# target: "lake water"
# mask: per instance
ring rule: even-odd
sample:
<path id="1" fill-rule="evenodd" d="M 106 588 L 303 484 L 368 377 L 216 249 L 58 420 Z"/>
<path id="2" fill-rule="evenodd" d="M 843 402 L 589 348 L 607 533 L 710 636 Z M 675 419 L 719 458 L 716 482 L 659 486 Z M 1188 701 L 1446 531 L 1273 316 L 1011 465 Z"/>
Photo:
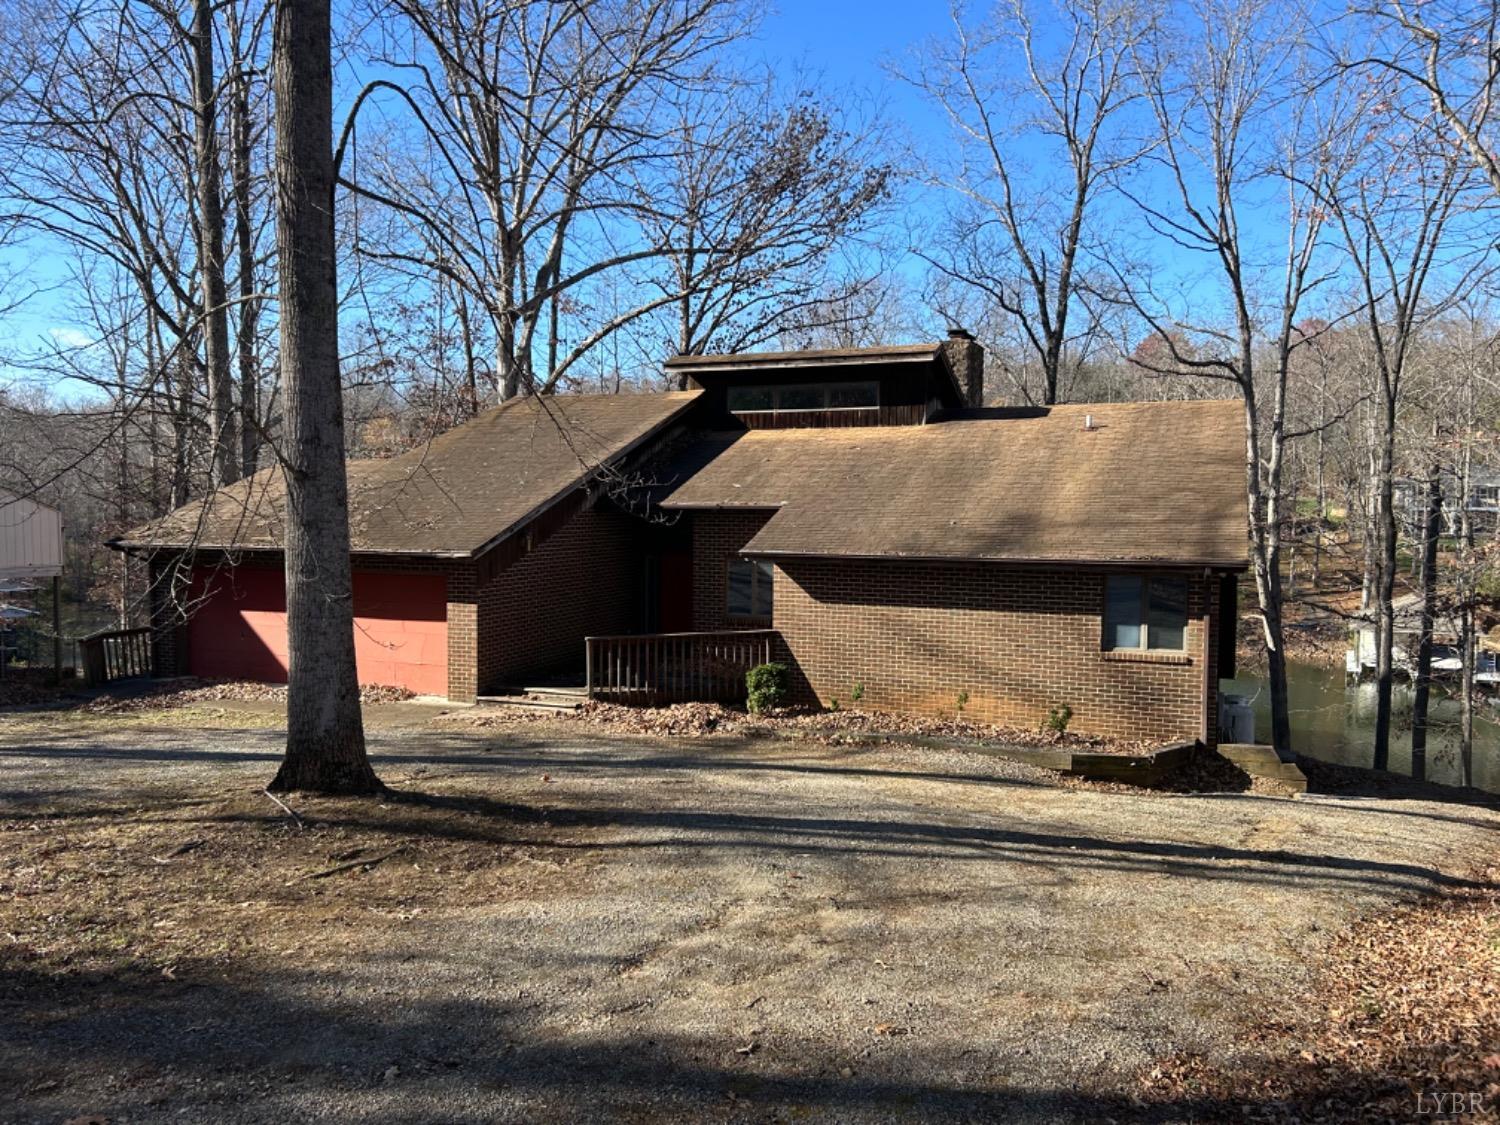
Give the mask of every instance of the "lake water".
<path id="1" fill-rule="evenodd" d="M 1361 767 L 1372 766 L 1377 687 L 1372 683 L 1346 685 L 1343 669 L 1292 663 L 1287 672 L 1294 749 L 1312 758 Z M 1435 686 L 1430 705 L 1427 757 L 1427 780 L 1454 785 L 1463 783 L 1459 751 L 1459 702 Z M 1487 701 L 1476 708 L 1474 740 L 1474 781 L 1477 788 L 1500 793 L 1500 707 Z M 1411 686 L 1399 681 L 1395 685 L 1389 767 L 1394 772 L 1410 774 Z M 1269 694 L 1259 679 L 1244 678 L 1224 682 L 1224 690 L 1253 699 L 1257 742 L 1270 743 Z"/>

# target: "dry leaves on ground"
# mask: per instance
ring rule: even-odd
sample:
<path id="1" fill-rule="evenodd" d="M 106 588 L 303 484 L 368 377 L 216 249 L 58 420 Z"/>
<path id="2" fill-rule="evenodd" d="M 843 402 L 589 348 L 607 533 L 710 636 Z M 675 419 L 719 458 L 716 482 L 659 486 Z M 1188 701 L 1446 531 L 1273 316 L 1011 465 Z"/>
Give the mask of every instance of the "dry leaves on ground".
<path id="1" fill-rule="evenodd" d="M 133 691 L 127 695 L 108 695 L 97 697 L 83 704 L 78 710 L 94 714 L 117 714 L 177 708 L 206 703 L 229 702 L 285 701 L 288 692 L 285 685 L 240 681 L 217 681 L 184 680 L 153 685 L 139 692 Z M 397 702 L 414 698 L 414 693 L 406 688 L 386 685 L 365 685 L 360 688 L 361 702 L 365 704 Z"/>
<path id="2" fill-rule="evenodd" d="M 819 711 L 788 709 L 757 715 L 715 703 L 684 703 L 660 707 L 635 707 L 591 701 L 572 712 L 528 711 L 518 708 L 479 709 L 448 715 L 447 720 L 471 727 L 503 726 L 526 721 L 563 721 L 579 723 L 619 734 L 666 736 L 698 736 L 729 733 L 743 737 L 791 735 L 824 742 L 854 741 L 862 737 L 897 735 L 951 739 L 1011 746 L 1054 747 L 1095 752 L 1142 754 L 1159 749 L 1159 743 L 1009 727 L 966 720 L 862 710 Z"/>
<path id="3" fill-rule="evenodd" d="M 1409 1120 L 1419 1114 L 1419 1096 L 1430 1115 L 1435 1112 L 1437 1094 L 1463 1093 L 1468 1099 L 1464 1121 L 1500 1121 L 1500 867 L 1479 871 L 1470 887 L 1361 921 L 1331 944 L 1311 990 L 1291 1012 L 1306 1013 L 1298 1022 L 1268 1022 L 1252 1032 L 1246 1045 L 1258 1060 L 1227 1065 L 1198 1056 L 1178 1056 L 1161 1061 L 1144 1079 L 1147 1099 L 1160 1104 L 1208 1099 L 1234 1108 L 1245 1120 L 1359 1122 Z"/>
<path id="4" fill-rule="evenodd" d="M 8 669 L 0 680 L 0 708 L 17 707 L 29 707 L 53 702 L 63 696 L 73 686 L 71 680 L 60 687 L 52 684 L 49 670 L 46 676 L 36 676 L 20 670 Z"/>
<path id="5" fill-rule="evenodd" d="M 526 861 L 546 846 L 535 843 L 538 813 L 473 794 L 469 786 L 421 777 L 391 778 L 423 787 L 378 801 L 298 795 L 289 800 L 297 821 L 258 791 L 195 794 L 168 787 L 156 803 L 28 805 L 0 821 L 0 899 L 7 922 L 0 943 L 14 968 L 43 976 L 165 974 L 176 964 L 228 966 L 244 957 L 274 957 L 295 951 L 313 957 L 336 956 L 343 946 L 374 939 L 377 930 L 419 915 L 526 892 L 551 870 L 575 870 L 576 848 L 564 848 L 544 867 Z M 549 827 L 551 837 L 572 844 L 588 830 Z"/>

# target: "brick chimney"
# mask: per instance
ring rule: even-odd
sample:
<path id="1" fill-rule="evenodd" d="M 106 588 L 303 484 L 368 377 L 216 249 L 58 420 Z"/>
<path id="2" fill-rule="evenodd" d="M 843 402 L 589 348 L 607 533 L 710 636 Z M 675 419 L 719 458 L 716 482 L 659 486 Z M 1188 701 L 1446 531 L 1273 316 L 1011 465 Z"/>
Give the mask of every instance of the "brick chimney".
<path id="1" fill-rule="evenodd" d="M 960 327 L 952 327 L 942 345 L 966 406 L 976 407 L 983 405 L 984 383 L 984 349 L 967 329 Z"/>

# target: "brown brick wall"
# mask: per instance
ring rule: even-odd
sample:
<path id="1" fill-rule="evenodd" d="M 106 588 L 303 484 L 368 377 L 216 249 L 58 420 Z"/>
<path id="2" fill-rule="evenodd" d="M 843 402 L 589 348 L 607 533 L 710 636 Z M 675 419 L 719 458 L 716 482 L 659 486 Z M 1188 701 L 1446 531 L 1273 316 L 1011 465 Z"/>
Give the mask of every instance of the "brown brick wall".
<path id="1" fill-rule="evenodd" d="M 731 622 L 727 616 L 727 568 L 730 559 L 736 556 L 774 513 L 761 511 L 710 511 L 694 512 L 689 516 L 693 521 L 693 610 L 694 628 L 701 631 L 716 630 L 746 625 L 742 622 Z"/>
<path id="2" fill-rule="evenodd" d="M 1200 738 L 1204 733 L 1205 661 L 1211 582 L 1191 576 L 1186 654 L 1173 662 L 1156 654 L 1133 656 L 1101 652 L 1102 572 L 1081 570 L 1024 570 L 990 564 L 928 564 L 842 560 L 785 560 L 777 572 L 774 594 L 775 621 L 805 697 L 848 703 L 854 683 L 864 683 L 864 707 L 952 714 L 958 692 L 968 691 L 967 717 L 1030 728 L 1040 727 L 1050 707 L 1066 703 L 1074 710 L 1070 730 L 1148 739 Z"/>
<path id="3" fill-rule="evenodd" d="M 184 674 L 186 669 L 185 636 L 185 618 L 173 587 L 173 556 L 152 556 L 148 568 L 149 625 L 152 629 L 153 664 L 156 676 L 166 677 Z"/>
<path id="4" fill-rule="evenodd" d="M 444 565 L 447 583 L 448 699 L 457 702 L 472 703 L 479 691 L 478 667 L 479 603 L 478 586 L 474 564 L 467 561 L 455 561 Z"/>
<path id="5" fill-rule="evenodd" d="M 644 588 L 638 544 L 639 522 L 609 510 L 586 507 L 542 544 L 518 560 L 479 591 L 478 678 L 484 692 L 551 672 L 583 670 L 585 636 L 635 631 L 643 608 Z"/>

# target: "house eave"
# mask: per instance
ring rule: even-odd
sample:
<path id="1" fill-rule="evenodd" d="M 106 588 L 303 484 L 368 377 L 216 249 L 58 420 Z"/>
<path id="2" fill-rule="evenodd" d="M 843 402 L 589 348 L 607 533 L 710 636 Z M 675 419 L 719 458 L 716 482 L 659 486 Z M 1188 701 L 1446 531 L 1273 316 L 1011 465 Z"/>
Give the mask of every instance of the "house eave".
<path id="1" fill-rule="evenodd" d="M 942 353 L 941 346 L 935 344 L 886 349 L 876 348 L 845 352 L 742 353 L 702 356 L 678 355 L 665 361 L 664 368 L 673 372 L 690 374 L 774 369 L 778 370 L 848 366 L 903 364 L 930 364 Z"/>
<path id="2" fill-rule="evenodd" d="M 601 472 L 617 465 L 681 420 L 683 414 L 694 406 L 698 399 L 692 398 L 683 402 L 680 407 L 561 489 L 476 547 L 452 550 L 423 550 L 407 548 L 358 547 L 351 550 L 351 557 L 391 557 L 448 561 L 470 561 L 479 559 L 582 489 L 588 490 Z M 186 541 L 166 542 L 125 539 L 118 537 L 105 542 L 106 547 L 128 554 L 139 552 L 178 551 L 262 552 L 281 554 L 285 547 L 274 544 L 227 544 Z"/>
<path id="3" fill-rule="evenodd" d="M 658 503 L 658 507 L 665 510 L 680 511 L 777 511 L 785 506 L 785 502 L 673 502 L 669 500 Z"/>
<path id="4" fill-rule="evenodd" d="M 247 554 L 284 554 L 283 546 L 268 544 L 234 544 L 124 540 L 119 538 L 105 541 L 104 547 L 130 555 L 165 552 L 183 553 L 196 551 Z M 371 557 L 396 557 L 456 561 L 472 558 L 472 551 L 423 551 L 408 549 L 377 549 L 355 548 L 350 553 L 352 558 Z"/>
<path id="5" fill-rule="evenodd" d="M 752 542 L 740 551 L 741 556 L 753 558 L 786 559 L 912 562 L 933 563 L 976 563 L 1036 567 L 1062 567 L 1080 569 L 1119 569 L 1202 570 L 1240 572 L 1248 569 L 1248 561 L 1243 559 L 1118 558 L 1112 559 L 1060 556 L 1012 556 L 971 554 L 967 555 L 924 553 L 831 553 L 801 550 L 755 549 Z"/>

